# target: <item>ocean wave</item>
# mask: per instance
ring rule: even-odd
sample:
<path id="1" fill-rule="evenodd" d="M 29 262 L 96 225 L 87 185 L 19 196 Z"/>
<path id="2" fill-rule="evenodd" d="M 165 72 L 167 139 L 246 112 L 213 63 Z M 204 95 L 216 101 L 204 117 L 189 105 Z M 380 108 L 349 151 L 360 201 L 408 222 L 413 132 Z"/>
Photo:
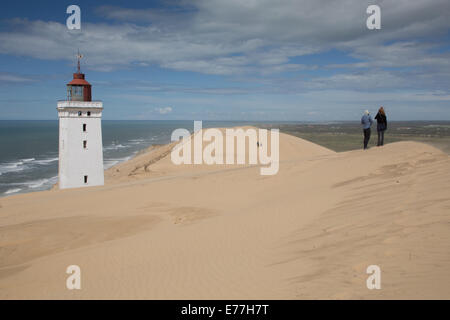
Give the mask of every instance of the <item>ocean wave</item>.
<path id="1" fill-rule="evenodd" d="M 105 159 L 104 162 L 104 168 L 105 170 L 110 168 L 119 163 L 121 163 L 129 160 L 133 157 L 134 153 L 133 155 L 121 158 L 115 158 Z"/>
<path id="2" fill-rule="evenodd" d="M 24 185 L 28 187 L 29 188 L 34 189 L 39 188 L 45 185 L 52 185 L 57 182 L 57 180 L 58 176 L 53 176 L 55 177 L 39 179 L 25 182 L 21 183 L 21 185 Z"/>
<path id="3" fill-rule="evenodd" d="M 35 160 L 34 163 L 41 165 L 47 165 L 53 162 L 58 161 L 58 157 L 53 157 L 55 158 L 50 158 L 38 160 Z"/>
<path id="4" fill-rule="evenodd" d="M 52 177 L 33 180 L 22 182 L 7 183 L 1 184 L 0 185 L 3 185 L 12 187 L 14 188 L 9 189 L 5 192 L 4 193 L 5 195 L 19 192 L 20 191 L 24 191 L 36 189 L 40 188 L 41 189 L 46 189 L 46 187 L 49 187 L 57 183 L 58 177 L 59 176 L 54 176 Z"/>
<path id="5" fill-rule="evenodd" d="M 0 165 L 0 175 L 6 173 L 14 172 L 18 172 L 35 167 L 35 165 L 48 165 L 52 163 L 53 162 L 58 160 L 58 156 L 53 158 L 46 158 L 38 160 L 34 158 L 26 158 L 8 162 L 2 163 Z"/>
<path id="6" fill-rule="evenodd" d="M 133 145 L 139 145 L 144 143 L 145 141 L 146 140 L 137 141 L 133 141 L 129 140 L 131 141 L 130 144 Z"/>
<path id="7" fill-rule="evenodd" d="M 13 188 L 15 189 L 10 189 L 3 193 L 5 194 L 9 194 L 16 193 L 22 190 L 21 188 Z"/>
<path id="8" fill-rule="evenodd" d="M 27 168 L 27 167 L 23 161 L 20 160 L 16 162 L 11 162 L 0 164 L 0 174 L 11 172 L 15 172 L 22 171 Z"/>
<path id="9" fill-rule="evenodd" d="M 119 163 L 121 161 L 115 160 L 105 160 L 104 163 L 104 168 L 105 170 L 110 168 Z"/>
<path id="10" fill-rule="evenodd" d="M 114 145 L 107 146 L 103 148 L 104 152 L 106 150 L 115 150 L 124 148 L 128 148 L 130 147 L 129 145 L 125 145 L 125 146 L 121 144 L 112 144 Z"/>

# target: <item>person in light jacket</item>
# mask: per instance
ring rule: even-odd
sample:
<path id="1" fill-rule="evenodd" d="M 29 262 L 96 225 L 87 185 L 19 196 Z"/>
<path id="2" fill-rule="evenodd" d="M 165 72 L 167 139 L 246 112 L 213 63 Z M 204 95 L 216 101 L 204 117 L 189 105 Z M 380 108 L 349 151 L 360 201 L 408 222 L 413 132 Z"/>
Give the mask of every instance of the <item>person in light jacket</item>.
<path id="1" fill-rule="evenodd" d="M 378 111 L 377 116 L 376 114 L 375 118 L 377 121 L 377 125 L 378 141 L 377 146 L 383 146 L 384 142 L 384 133 L 387 128 L 387 118 L 383 107 L 381 106 Z"/>
<path id="2" fill-rule="evenodd" d="M 365 110 L 364 114 L 361 119 L 361 123 L 363 128 L 364 140 L 364 149 L 367 149 L 370 138 L 371 133 L 371 129 L 370 129 L 373 122 L 373 121 L 368 110 Z"/>

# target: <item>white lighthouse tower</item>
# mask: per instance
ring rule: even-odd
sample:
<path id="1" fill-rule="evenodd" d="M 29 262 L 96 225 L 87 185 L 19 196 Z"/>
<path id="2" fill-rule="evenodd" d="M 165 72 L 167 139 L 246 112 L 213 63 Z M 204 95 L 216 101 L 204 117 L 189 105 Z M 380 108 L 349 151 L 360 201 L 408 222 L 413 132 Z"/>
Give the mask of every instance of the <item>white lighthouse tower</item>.
<path id="1" fill-rule="evenodd" d="M 80 72 L 80 60 L 83 56 L 79 54 L 77 56 L 78 61 L 77 72 L 73 74 L 73 80 L 67 84 L 67 100 L 58 101 L 57 106 L 59 121 L 59 188 L 75 188 L 79 187 L 104 185 L 103 155 L 102 140 L 101 119 L 103 107 L 102 101 L 92 101 L 91 96 L 91 86 L 85 79 L 85 75 Z"/>

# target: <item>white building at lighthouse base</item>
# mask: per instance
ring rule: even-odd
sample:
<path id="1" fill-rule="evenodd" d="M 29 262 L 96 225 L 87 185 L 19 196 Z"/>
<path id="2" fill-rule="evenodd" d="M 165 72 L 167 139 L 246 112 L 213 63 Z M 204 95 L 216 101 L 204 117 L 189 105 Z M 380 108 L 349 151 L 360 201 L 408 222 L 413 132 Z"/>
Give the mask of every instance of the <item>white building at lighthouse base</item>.
<path id="1" fill-rule="evenodd" d="M 104 185 L 103 151 L 102 142 L 101 115 L 102 116 L 103 105 L 101 101 L 58 101 L 57 106 L 59 121 L 59 189 Z"/>

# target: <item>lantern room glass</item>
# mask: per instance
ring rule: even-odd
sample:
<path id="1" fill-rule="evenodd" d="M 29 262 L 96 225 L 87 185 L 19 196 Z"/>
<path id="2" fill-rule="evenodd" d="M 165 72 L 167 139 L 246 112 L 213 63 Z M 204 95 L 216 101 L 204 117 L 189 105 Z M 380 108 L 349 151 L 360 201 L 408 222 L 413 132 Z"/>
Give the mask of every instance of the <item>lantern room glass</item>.
<path id="1" fill-rule="evenodd" d="M 68 87 L 68 99 L 72 101 L 83 101 L 84 99 L 84 93 L 83 95 L 84 88 L 83 86 L 79 86 L 71 85 L 69 86 Z"/>

